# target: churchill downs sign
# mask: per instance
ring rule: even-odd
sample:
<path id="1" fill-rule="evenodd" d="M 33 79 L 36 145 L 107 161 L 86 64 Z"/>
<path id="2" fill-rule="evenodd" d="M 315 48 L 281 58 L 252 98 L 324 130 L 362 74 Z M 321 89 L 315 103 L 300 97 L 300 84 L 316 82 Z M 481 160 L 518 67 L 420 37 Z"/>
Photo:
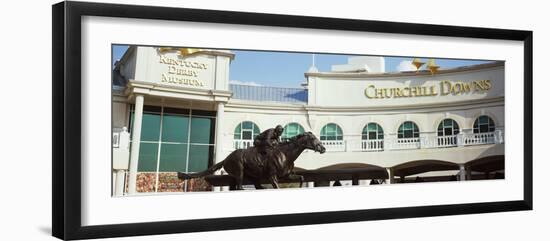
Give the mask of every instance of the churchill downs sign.
<path id="1" fill-rule="evenodd" d="M 438 96 L 457 95 L 475 93 L 481 93 L 486 92 L 492 88 L 491 80 L 476 80 L 468 82 L 443 80 L 437 86 L 437 84 L 426 86 L 412 86 L 406 87 L 384 88 L 378 88 L 374 85 L 369 85 L 364 92 L 367 98 L 372 99 L 396 98 L 409 97 Z"/>

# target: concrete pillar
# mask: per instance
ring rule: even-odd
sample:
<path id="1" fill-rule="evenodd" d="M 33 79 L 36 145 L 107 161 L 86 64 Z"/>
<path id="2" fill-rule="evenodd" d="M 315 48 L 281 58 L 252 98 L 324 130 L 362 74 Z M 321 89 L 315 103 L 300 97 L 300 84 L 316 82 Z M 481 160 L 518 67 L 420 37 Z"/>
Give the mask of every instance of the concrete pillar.
<path id="1" fill-rule="evenodd" d="M 130 195 L 136 193 L 136 187 L 138 166 L 138 162 L 140 147 L 140 142 L 142 123 L 143 114 L 144 96 L 142 95 L 137 95 L 135 99 L 135 106 L 133 123 L 132 136 L 131 150 L 130 157 L 130 163 L 128 185 L 128 192 Z"/>
<path id="2" fill-rule="evenodd" d="M 388 179 L 386 181 L 387 184 L 393 184 L 395 183 L 394 174 L 393 170 L 390 168 L 386 168 L 388 175 Z"/>
<path id="3" fill-rule="evenodd" d="M 466 179 L 466 174 L 465 165 L 463 164 L 461 164 L 459 165 L 460 169 L 460 179 L 458 180 L 462 181 L 465 181 Z"/>
<path id="4" fill-rule="evenodd" d="M 124 194 L 125 182 L 125 170 L 116 170 L 115 187 L 115 191 L 114 195 L 117 196 L 123 196 Z"/>
<path id="5" fill-rule="evenodd" d="M 313 188 L 315 186 L 314 183 L 315 182 L 307 182 L 307 188 Z"/>
<path id="6" fill-rule="evenodd" d="M 218 102 L 217 105 L 216 127 L 215 140 L 215 164 L 222 162 L 225 157 L 223 155 L 223 130 L 224 130 L 222 126 L 224 118 L 224 103 L 222 102 Z M 214 186 L 213 191 L 217 191 L 228 190 L 228 187 L 223 188 L 221 187 L 215 187 Z M 218 170 L 217 174 L 222 174 Z"/>

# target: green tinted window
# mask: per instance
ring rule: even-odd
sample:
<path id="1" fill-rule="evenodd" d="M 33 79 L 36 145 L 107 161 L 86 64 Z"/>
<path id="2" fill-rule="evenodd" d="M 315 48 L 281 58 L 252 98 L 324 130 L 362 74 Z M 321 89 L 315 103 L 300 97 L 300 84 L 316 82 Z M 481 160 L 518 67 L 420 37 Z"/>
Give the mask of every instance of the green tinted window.
<path id="1" fill-rule="evenodd" d="M 187 152 L 187 144 L 162 144 L 161 148 L 160 159 L 159 172 L 185 172 Z"/>
<path id="2" fill-rule="evenodd" d="M 155 172 L 157 168 L 158 143 L 141 143 L 140 146 L 138 161 L 138 171 L 143 172 Z"/>
<path id="3" fill-rule="evenodd" d="M 158 167 L 158 172 L 193 172 L 205 170 L 212 161 L 214 146 L 214 134 L 215 118 L 208 116 L 194 116 L 195 110 L 191 114 L 188 110 L 180 109 L 172 109 L 164 108 L 164 113 L 161 117 L 161 108 L 145 106 L 142 122 L 141 138 L 138 167 L 138 171 L 143 172 L 156 172 Z M 251 132 L 259 131 L 256 125 L 249 121 L 247 126 Z M 133 111 L 130 117 L 132 126 L 134 117 Z M 188 142 L 202 144 L 196 145 L 188 146 Z M 154 112 L 147 112 L 158 109 L 158 113 Z M 239 134 L 242 128 L 239 124 Z"/>
<path id="4" fill-rule="evenodd" d="M 286 140 L 300 134 L 304 133 L 304 129 L 300 124 L 296 123 L 290 123 L 285 126 L 284 129 L 282 136 L 282 140 Z"/>
<path id="5" fill-rule="evenodd" d="M 384 135 L 383 130 L 381 126 L 375 123 L 370 123 L 365 127 L 364 128 L 362 134 L 362 139 L 369 140 L 383 139 L 384 137 Z"/>
<path id="6" fill-rule="evenodd" d="M 249 121 L 245 121 L 240 123 L 236 126 L 234 133 L 234 139 L 237 140 L 251 140 L 255 138 L 256 136 L 260 134 L 260 130 L 258 126 L 254 123 Z"/>
<path id="7" fill-rule="evenodd" d="M 188 141 L 189 117 L 185 116 L 182 116 L 165 114 L 163 117 L 162 129 L 162 142 L 170 142 L 187 143 Z"/>
<path id="8" fill-rule="evenodd" d="M 446 136 L 457 135 L 459 132 L 459 128 L 457 122 L 452 119 L 443 119 L 445 120 L 441 121 L 438 127 L 438 136 Z"/>
<path id="9" fill-rule="evenodd" d="M 340 127 L 337 125 L 333 123 L 331 123 L 326 125 L 322 128 L 320 138 L 321 136 L 321 140 L 342 140 L 343 138 L 343 133 Z"/>
<path id="10" fill-rule="evenodd" d="M 241 138 L 241 124 L 238 124 L 235 129 L 234 134 L 234 139 L 236 140 L 240 140 Z"/>
<path id="11" fill-rule="evenodd" d="M 141 135 L 141 141 L 158 141 L 159 139 L 160 127 L 160 114 L 143 113 Z"/>
<path id="12" fill-rule="evenodd" d="M 190 147 L 189 160 L 188 168 L 188 172 L 197 172 L 205 170 L 208 168 L 208 165 L 212 157 L 213 151 L 211 146 L 205 145 L 193 145 L 193 143 Z"/>
<path id="13" fill-rule="evenodd" d="M 242 128 L 245 129 L 252 129 L 254 124 L 252 122 L 246 121 L 242 123 Z"/>
<path id="14" fill-rule="evenodd" d="M 415 123 L 410 121 L 407 121 L 400 125 L 400 126 L 398 130 L 398 138 L 418 138 L 419 136 L 419 131 L 418 127 Z"/>
<path id="15" fill-rule="evenodd" d="M 488 116 L 484 115 L 477 118 L 474 124 L 474 133 L 479 133 L 494 132 L 495 130 L 495 124 L 493 120 Z"/>
<path id="16" fill-rule="evenodd" d="M 205 117 L 192 117 L 191 124 L 191 132 L 190 141 L 191 143 L 212 144 L 214 143 L 213 136 L 212 137 L 213 132 L 212 128 L 214 119 Z"/>

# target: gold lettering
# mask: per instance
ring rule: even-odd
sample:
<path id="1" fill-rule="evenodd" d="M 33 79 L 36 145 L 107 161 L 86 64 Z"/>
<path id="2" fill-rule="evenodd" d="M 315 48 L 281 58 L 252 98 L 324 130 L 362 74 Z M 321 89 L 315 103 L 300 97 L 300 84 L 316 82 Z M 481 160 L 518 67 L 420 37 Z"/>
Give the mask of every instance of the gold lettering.
<path id="1" fill-rule="evenodd" d="M 483 82 L 485 83 L 486 89 L 486 90 L 490 90 L 492 88 L 492 84 L 490 80 L 484 80 Z"/>
<path id="2" fill-rule="evenodd" d="M 369 85 L 365 90 L 365 94 L 369 99 L 376 98 L 376 96 L 373 96 L 369 95 L 369 89 L 371 88 L 375 90 L 375 86 L 373 85 Z"/>
<path id="3" fill-rule="evenodd" d="M 449 94 L 450 94 L 452 86 L 451 82 L 447 80 L 444 80 L 440 82 L 441 88 L 441 95 L 445 96 Z M 448 88 L 445 88 L 446 87 Z"/>
<path id="4" fill-rule="evenodd" d="M 383 90 L 381 89 L 376 89 L 376 98 L 384 98 L 383 94 Z"/>
<path id="5" fill-rule="evenodd" d="M 400 88 L 394 88 L 395 93 L 394 91 L 395 98 L 396 97 L 403 97 L 403 94 Z"/>

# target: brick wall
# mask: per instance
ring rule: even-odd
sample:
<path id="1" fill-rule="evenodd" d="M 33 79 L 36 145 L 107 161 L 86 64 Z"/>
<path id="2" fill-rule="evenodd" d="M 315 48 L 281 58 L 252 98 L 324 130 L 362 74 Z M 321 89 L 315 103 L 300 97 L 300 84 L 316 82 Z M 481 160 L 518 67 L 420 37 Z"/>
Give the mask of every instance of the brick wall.
<path id="1" fill-rule="evenodd" d="M 184 181 L 177 179 L 177 172 L 160 172 L 159 175 L 159 179 L 158 192 L 182 192 L 186 182 L 187 184 L 186 192 L 212 191 L 212 186 L 202 178 L 198 178 Z M 156 173 L 152 172 L 141 172 L 137 174 L 137 181 L 136 186 L 137 192 L 144 193 L 151 192 L 155 192 Z M 126 192 L 128 189 L 128 182 L 126 182 Z"/>

